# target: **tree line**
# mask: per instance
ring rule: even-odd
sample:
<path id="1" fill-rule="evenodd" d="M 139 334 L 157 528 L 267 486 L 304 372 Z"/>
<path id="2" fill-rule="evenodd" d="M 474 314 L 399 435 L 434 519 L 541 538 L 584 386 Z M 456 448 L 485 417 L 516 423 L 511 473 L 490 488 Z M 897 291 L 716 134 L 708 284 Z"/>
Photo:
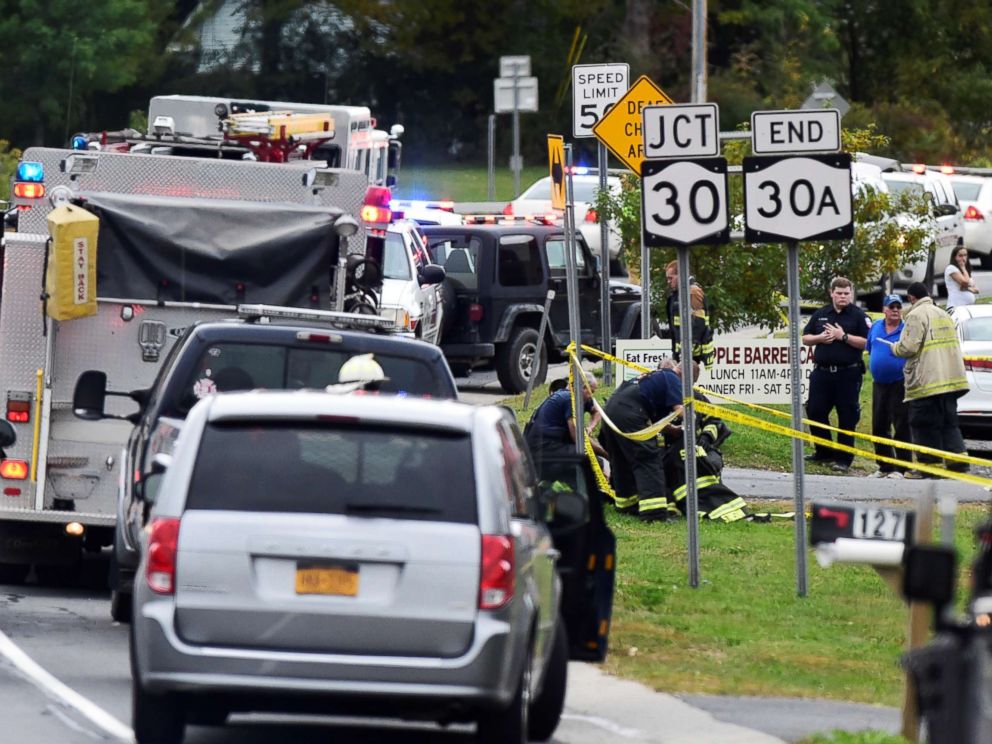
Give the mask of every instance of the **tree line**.
<path id="1" fill-rule="evenodd" d="M 122 128 L 155 94 L 181 93 L 368 105 L 383 124 L 403 123 L 407 160 L 431 163 L 454 158 L 479 163 L 485 158 L 486 120 L 493 107 L 493 84 L 500 55 L 529 54 L 540 86 L 540 112 L 522 115 L 522 142 L 529 159 L 543 159 L 545 132 L 571 133 L 570 69 L 574 63 L 629 62 L 632 78 L 647 73 L 676 101 L 689 100 L 691 13 L 688 3 L 677 0 L 343 0 L 332 2 L 296 0 L 93 0 L 82 7 L 67 0 L 4 0 L 0 17 L 0 90 L 4 104 L 0 136 L 16 147 L 65 144 L 72 132 Z M 878 153 L 909 161 L 992 164 L 988 136 L 992 122 L 992 0 L 963 3 L 928 0 L 710 0 L 708 19 L 708 97 L 721 105 L 722 128 L 733 129 L 758 109 L 799 107 L 817 81 L 828 80 L 852 105 L 843 125 L 860 130 L 873 124 L 888 140 Z M 233 31 L 233 44 L 221 50 L 203 43 L 206 31 L 225 25 Z M 501 157 L 509 152 L 509 116 L 498 123 Z"/>

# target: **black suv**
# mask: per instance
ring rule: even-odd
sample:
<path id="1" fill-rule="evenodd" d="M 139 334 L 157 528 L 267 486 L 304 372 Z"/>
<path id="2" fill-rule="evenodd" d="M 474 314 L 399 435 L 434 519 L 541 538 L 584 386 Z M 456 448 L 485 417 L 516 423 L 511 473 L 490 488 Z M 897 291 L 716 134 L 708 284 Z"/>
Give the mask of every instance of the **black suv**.
<path id="1" fill-rule="evenodd" d="M 266 324 L 219 320 L 191 325 L 170 350 L 151 388 L 124 393 L 108 393 L 106 373 L 95 371 L 84 372 L 77 382 L 73 403 L 75 415 L 88 420 L 112 417 L 105 413 L 105 395 L 124 395 L 138 402 L 139 410 L 127 418 L 136 424 L 129 438 L 121 468 L 125 476 L 119 489 L 110 580 L 112 618 L 120 623 L 130 621 L 133 578 L 140 559 L 138 548 L 148 509 L 133 486 L 149 471 L 155 454 L 170 452 L 188 412 L 204 396 L 213 392 L 257 389 L 319 389 L 337 382 L 341 365 L 354 355 L 372 353 L 386 376 L 380 392 L 456 400 L 457 390 L 450 370 L 437 346 L 410 339 L 337 329 L 311 324 L 274 323 Z"/>
<path id="2" fill-rule="evenodd" d="M 568 300 L 566 284 L 565 235 L 561 228 L 523 222 L 514 225 L 423 226 L 434 261 L 445 268 L 447 276 L 442 350 L 456 373 L 465 373 L 474 366 L 494 364 L 501 386 L 509 393 L 523 392 L 532 373 L 536 382 L 544 381 L 549 354 L 557 358 L 569 343 Z M 583 342 L 602 348 L 600 309 L 600 277 L 596 262 L 583 240 L 578 235 L 576 256 L 578 273 L 581 337 Z M 632 285 L 620 283 L 610 287 L 612 339 L 633 337 L 640 312 L 640 291 Z M 556 293 L 550 309 L 547 332 L 541 354 L 537 359 L 537 342 L 544 302 L 549 288 Z"/>

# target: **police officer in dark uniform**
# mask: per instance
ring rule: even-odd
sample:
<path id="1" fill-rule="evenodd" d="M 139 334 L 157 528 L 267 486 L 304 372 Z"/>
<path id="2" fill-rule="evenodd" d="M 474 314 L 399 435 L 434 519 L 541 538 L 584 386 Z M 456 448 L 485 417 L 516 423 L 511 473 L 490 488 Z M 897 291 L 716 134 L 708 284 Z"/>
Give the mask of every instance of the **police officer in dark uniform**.
<path id="1" fill-rule="evenodd" d="M 862 356 L 871 322 L 864 312 L 854 305 L 854 290 L 851 281 L 843 277 L 837 277 L 832 280 L 830 290 L 831 302 L 815 312 L 803 330 L 802 344 L 814 347 L 814 363 L 806 406 L 807 417 L 812 421 L 828 425 L 830 410 L 837 409 L 838 428 L 853 432 L 860 419 L 860 392 L 865 368 Z M 806 460 L 812 462 L 833 462 L 832 469 L 839 472 L 847 472 L 853 460 L 852 454 L 816 445 L 814 454 L 807 456 Z M 811 433 L 820 438 L 832 440 L 832 432 L 814 426 Z M 854 439 L 852 435 L 838 434 L 837 443 L 853 447 Z"/>

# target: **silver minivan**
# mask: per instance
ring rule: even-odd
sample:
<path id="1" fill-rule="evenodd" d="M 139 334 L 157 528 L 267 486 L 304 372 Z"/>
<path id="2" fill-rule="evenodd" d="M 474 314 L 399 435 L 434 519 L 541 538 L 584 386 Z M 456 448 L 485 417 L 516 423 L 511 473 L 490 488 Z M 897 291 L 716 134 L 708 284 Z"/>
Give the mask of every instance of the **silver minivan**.
<path id="1" fill-rule="evenodd" d="M 562 586 L 551 529 L 572 530 L 589 519 L 588 496 L 577 480 L 538 481 L 513 416 L 506 409 L 381 395 L 336 395 L 314 392 L 252 392 L 209 396 L 192 409 L 171 455 L 157 455 L 157 465 L 140 485 L 151 512 L 135 588 L 132 631 L 133 725 L 138 742 L 181 742 L 186 723 L 221 724 L 234 711 L 281 711 L 477 722 L 479 741 L 506 744 L 550 738 L 563 707 L 570 641 L 560 613 Z"/>

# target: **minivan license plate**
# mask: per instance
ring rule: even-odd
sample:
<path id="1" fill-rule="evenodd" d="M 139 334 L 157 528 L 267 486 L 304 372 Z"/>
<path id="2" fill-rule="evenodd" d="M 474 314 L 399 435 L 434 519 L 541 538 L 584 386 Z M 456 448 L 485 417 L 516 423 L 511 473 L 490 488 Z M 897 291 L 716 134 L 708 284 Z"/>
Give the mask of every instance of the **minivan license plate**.
<path id="1" fill-rule="evenodd" d="M 345 565 L 331 565 L 297 564 L 295 583 L 296 594 L 351 596 L 357 596 L 359 585 L 359 573 L 358 566 L 353 564 Z"/>

